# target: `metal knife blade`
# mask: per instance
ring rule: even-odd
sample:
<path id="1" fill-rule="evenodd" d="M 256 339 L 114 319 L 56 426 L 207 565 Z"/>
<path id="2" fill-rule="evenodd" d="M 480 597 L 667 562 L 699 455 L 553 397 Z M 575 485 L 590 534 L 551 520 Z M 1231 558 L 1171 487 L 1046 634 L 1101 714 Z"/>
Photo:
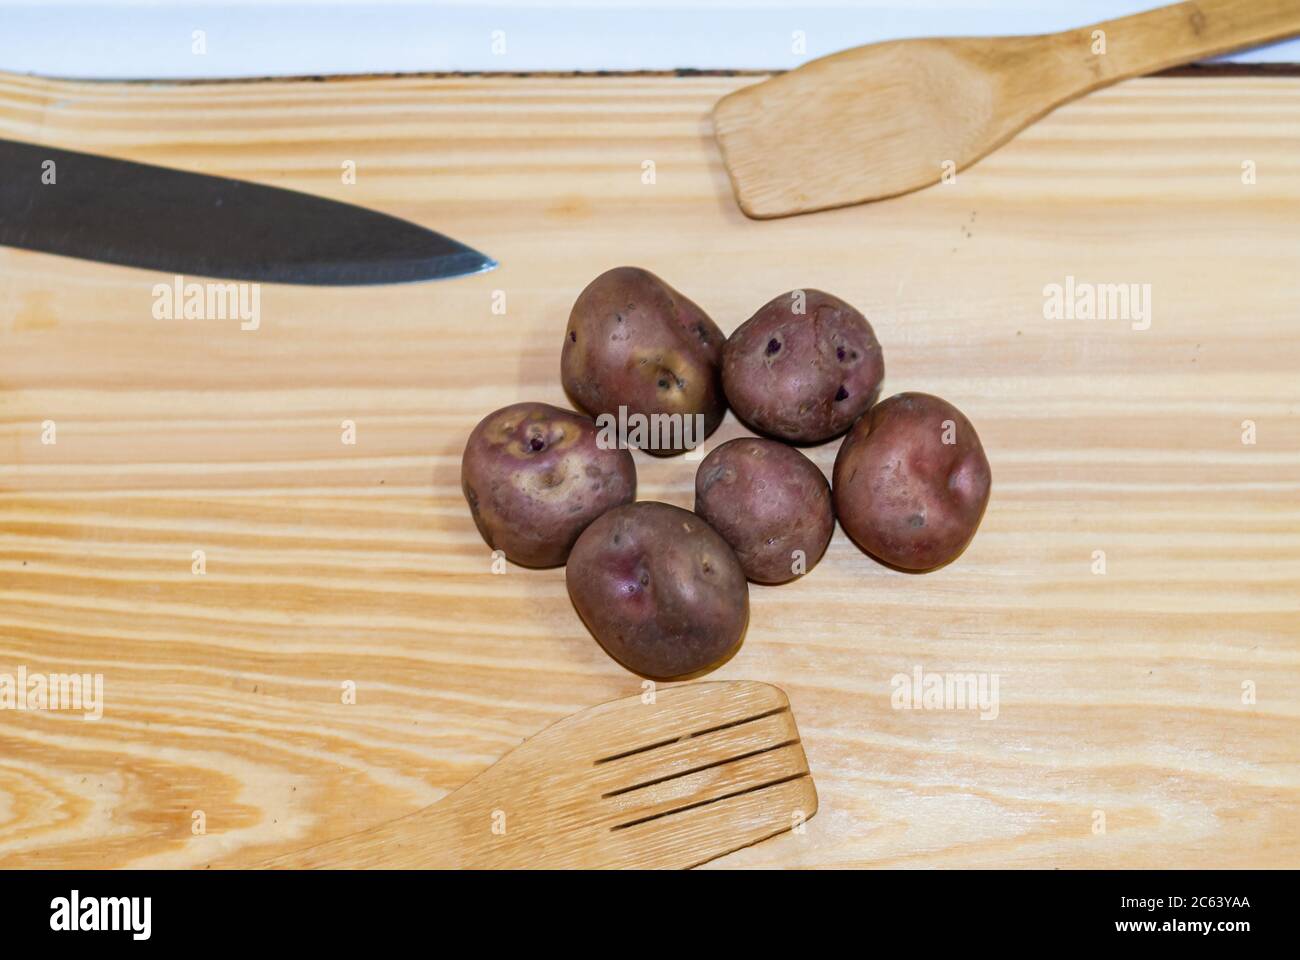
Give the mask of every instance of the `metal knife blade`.
<path id="1" fill-rule="evenodd" d="M 0 244 L 31 250 L 171 273 L 232 280 L 334 286 L 400 283 L 475 274 L 497 267 L 496 261 L 448 237 L 405 220 L 351 204 L 286 189 L 0 138 Z"/>

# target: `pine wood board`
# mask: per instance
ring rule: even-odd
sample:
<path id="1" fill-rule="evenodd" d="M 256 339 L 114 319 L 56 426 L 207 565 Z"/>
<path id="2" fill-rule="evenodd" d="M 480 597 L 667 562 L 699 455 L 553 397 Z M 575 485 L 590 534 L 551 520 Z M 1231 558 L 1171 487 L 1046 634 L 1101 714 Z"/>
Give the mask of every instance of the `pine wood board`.
<path id="1" fill-rule="evenodd" d="M 713 866 L 1300 866 L 1300 489 L 1300 77 L 1151 78 L 1128 82 L 1064 107 L 949 184 L 877 204 L 774 222 L 747 221 L 735 206 L 708 123 L 713 102 L 757 77 L 418 78 L 165 85 L 0 79 L 0 135 L 288 186 L 372 206 L 442 230 L 502 260 L 495 273 L 429 285 L 339 291 L 264 286 L 259 331 L 226 321 L 155 321 L 152 273 L 0 248 L 0 671 L 103 673 L 104 717 L 0 711 L 0 867 L 240 866 L 405 814 L 442 797 L 549 722 L 642 685 L 601 653 L 569 606 L 561 570 L 494 573 L 459 492 L 459 451 L 478 417 L 518 398 L 561 403 L 559 340 L 572 298 L 600 270 L 628 262 L 659 272 L 730 330 L 779 291 L 820 286 L 863 308 L 885 348 L 887 392 L 922 389 L 955 401 L 979 428 L 995 474 L 992 499 L 979 535 L 959 562 L 925 577 L 886 570 L 837 534 L 824 561 L 797 584 L 751 588 L 752 618 L 743 650 L 710 679 L 763 679 L 788 692 L 821 800 L 808 827 L 719 860 Z M 1066 280 L 1152 284 L 1153 322 L 1045 320 L 1043 288 Z M 998 674 L 1000 713 L 892 709 L 891 677 L 923 671 Z M 691 506 L 694 462 L 638 456 L 640 496 Z M 829 475 L 835 443 L 809 452 Z M 744 433 L 730 416 L 713 442 Z M 206 574 L 192 574 L 193 550 L 206 551 Z M 356 444 L 342 444 L 342 421 L 355 422 Z M 56 423 L 56 444 L 41 443 L 44 421 Z"/>

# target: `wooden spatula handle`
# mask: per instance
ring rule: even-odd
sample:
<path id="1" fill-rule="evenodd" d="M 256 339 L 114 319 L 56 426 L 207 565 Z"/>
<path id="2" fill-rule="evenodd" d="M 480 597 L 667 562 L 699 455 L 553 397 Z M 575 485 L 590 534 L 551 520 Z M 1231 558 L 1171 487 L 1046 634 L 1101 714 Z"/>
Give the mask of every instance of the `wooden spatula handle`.
<path id="1" fill-rule="evenodd" d="M 1300 33 L 1300 0 L 1197 0 L 1176 4 L 1080 28 L 1081 39 L 1090 41 L 1096 30 L 1105 33 L 1106 53 L 1095 60 L 1099 69 L 1104 70 L 1107 82 L 1154 72 Z"/>
<path id="2" fill-rule="evenodd" d="M 451 869 L 474 865 L 463 861 L 457 840 L 453 804 L 446 798 L 441 802 L 414 812 L 407 816 L 380 824 L 369 829 L 276 857 L 259 865 L 265 868 L 292 869 Z"/>

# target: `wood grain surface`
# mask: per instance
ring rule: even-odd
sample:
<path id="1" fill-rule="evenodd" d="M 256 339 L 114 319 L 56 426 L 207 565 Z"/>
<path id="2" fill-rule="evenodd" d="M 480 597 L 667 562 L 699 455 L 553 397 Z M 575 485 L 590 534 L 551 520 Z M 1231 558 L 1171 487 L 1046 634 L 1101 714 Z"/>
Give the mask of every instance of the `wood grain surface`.
<path id="1" fill-rule="evenodd" d="M 979 535 L 958 562 L 927 576 L 901 574 L 870 560 L 838 533 L 821 565 L 793 585 L 751 588 L 752 617 L 743 650 L 710 678 L 767 680 L 788 692 L 821 801 L 807 828 L 737 852 L 713 866 L 1298 866 L 1300 850 L 1300 77 L 1133 80 L 1064 107 L 949 184 L 893 200 L 784 221 L 750 222 L 735 206 L 708 124 L 713 102 L 755 77 L 441 78 L 166 86 L 62 83 L 0 78 L 0 136 L 247 178 L 373 206 L 444 231 L 502 260 L 494 273 L 435 284 L 375 289 L 262 288 L 259 330 L 220 320 L 156 320 L 151 311 L 157 274 L 0 248 L 0 672 L 103 674 L 103 718 L 53 711 L 0 711 L 0 867 L 241 866 L 401 816 L 442 797 L 553 720 L 642 687 L 600 651 L 570 607 L 561 570 L 496 573 L 459 492 L 459 457 L 467 433 L 486 412 L 521 398 L 563 403 L 557 363 L 568 307 L 585 282 L 614 264 L 645 265 L 697 301 L 729 332 L 772 296 L 795 287 L 827 288 L 867 312 L 886 351 L 886 393 L 922 389 L 956 402 L 978 427 L 994 471 L 993 496 Z M 1151 284 L 1151 321 L 1045 319 L 1045 286 L 1076 282 Z M 998 676 L 998 711 L 894 709 L 892 677 L 924 673 Z M 694 462 L 637 456 L 641 496 L 691 507 Z M 837 445 L 809 451 L 828 474 Z M 744 433 L 730 415 L 711 444 Z"/>

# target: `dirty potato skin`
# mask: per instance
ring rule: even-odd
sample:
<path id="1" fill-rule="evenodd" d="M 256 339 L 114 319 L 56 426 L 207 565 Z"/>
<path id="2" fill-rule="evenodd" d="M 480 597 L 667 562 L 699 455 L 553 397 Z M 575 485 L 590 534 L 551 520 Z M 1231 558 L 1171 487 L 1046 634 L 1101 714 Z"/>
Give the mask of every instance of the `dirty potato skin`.
<path id="1" fill-rule="evenodd" d="M 635 500 L 636 476 L 633 458 L 627 450 L 598 448 L 596 427 L 588 417 L 544 403 L 523 402 L 504 407 L 485 417 L 472 431 L 462 458 L 462 487 L 478 529 L 490 548 L 502 550 L 510 561 L 530 567 L 549 567 L 564 563 L 574 542 L 587 524 L 611 508 Z"/>
<path id="2" fill-rule="evenodd" d="M 617 417 L 620 404 L 630 413 L 649 417 L 657 414 L 702 415 L 704 436 L 712 432 L 723 419 L 725 403 L 720 374 L 724 334 L 701 309 L 654 274 L 636 267 L 618 267 L 601 274 L 582 291 L 572 308 L 564 339 L 561 362 L 562 384 L 575 403 L 594 418 L 606 413 Z M 650 437 L 640 446 L 649 452 L 664 455 L 680 452 L 703 439 L 668 436 Z"/>
<path id="3" fill-rule="evenodd" d="M 693 675 L 717 665 L 730 656 L 740 645 L 748 618 L 748 586 L 735 554 L 719 534 L 694 513 L 660 502 L 640 502 L 610 510 L 585 529 L 573 548 L 565 574 L 573 605 L 593 635 L 609 655 L 633 672 L 655 679 L 673 679 Z"/>
<path id="4" fill-rule="evenodd" d="M 816 465 L 799 451 L 774 440 L 759 438 L 739 438 L 720 445 L 702 461 L 695 477 L 695 512 L 709 523 L 733 548 L 747 578 L 766 585 L 788 582 L 818 563 L 835 530 L 830 485 Z M 796 564 L 796 550 L 802 553 L 802 564 Z"/>
<path id="5" fill-rule="evenodd" d="M 884 374 L 883 354 L 872 328 L 864 316 L 851 305 L 827 293 L 812 289 L 804 291 L 801 305 L 794 290 L 770 300 L 731 334 L 724 349 L 723 378 L 726 399 L 736 414 L 758 432 L 790 442 L 817 443 L 842 433 L 875 402 Z"/>
<path id="6" fill-rule="evenodd" d="M 842 444 L 833 469 L 833 500 L 840 523 L 855 543 L 883 562 L 907 570 L 928 570 L 951 561 L 963 551 L 979 525 L 989 497 L 991 480 L 990 466 L 974 427 L 956 407 L 935 396 L 919 393 L 901 393 L 881 402 L 857 423 Z"/>

